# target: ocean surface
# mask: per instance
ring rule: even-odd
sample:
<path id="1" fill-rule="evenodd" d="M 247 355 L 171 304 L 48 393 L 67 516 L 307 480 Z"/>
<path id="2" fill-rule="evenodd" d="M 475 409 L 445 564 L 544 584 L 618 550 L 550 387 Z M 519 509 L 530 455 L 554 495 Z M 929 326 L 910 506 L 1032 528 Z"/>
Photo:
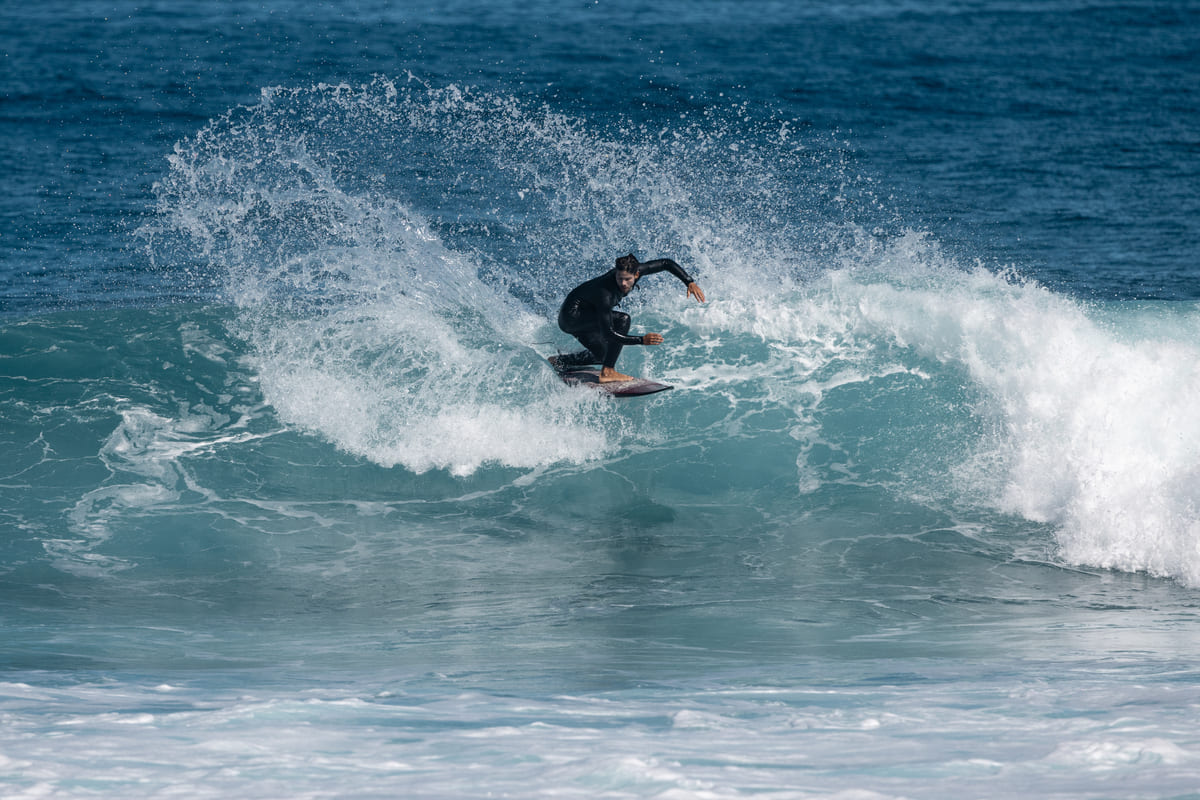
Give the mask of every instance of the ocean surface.
<path id="1" fill-rule="evenodd" d="M 1088 0 L 858 0 L 835 2 L 575 0 L 313 3 L 166 1 L 8 4 L 0 35 L 0 790 L 4 798 L 989 798 L 1200 798 L 1200 9 L 1194 3 Z M 544 358 L 574 345 L 553 323 L 564 293 L 626 253 L 680 261 L 709 297 L 699 305 L 668 275 L 650 276 L 624 304 L 637 332 L 662 331 L 663 346 L 627 349 L 619 368 L 676 386 L 654 397 L 622 401 L 559 383 Z"/>

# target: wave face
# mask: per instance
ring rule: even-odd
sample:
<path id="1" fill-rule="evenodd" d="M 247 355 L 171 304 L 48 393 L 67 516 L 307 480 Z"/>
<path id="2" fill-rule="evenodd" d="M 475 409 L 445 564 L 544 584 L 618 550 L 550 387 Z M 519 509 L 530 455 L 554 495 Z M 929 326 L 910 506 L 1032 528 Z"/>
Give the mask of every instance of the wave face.
<path id="1" fill-rule="evenodd" d="M 927 236 L 903 228 L 865 180 L 851 180 L 835 152 L 795 143 L 786 126 L 742 132 L 737 118 L 709 113 L 672 127 L 607 136 L 579 120 L 524 106 L 507 96 L 378 80 L 368 85 L 265 90 L 260 104 L 233 111 L 176 148 L 169 176 L 158 185 L 160 222 L 142 230 L 158 260 L 194 258 L 195 280 L 212 282 L 237 310 L 230 329 L 244 344 L 257 386 L 282 421 L 380 466 L 467 476 L 487 467 L 532 470 L 591 465 L 651 444 L 663 454 L 661 469 L 679 471 L 678 452 L 721 454 L 700 473 L 761 472 L 765 453 L 787 487 L 772 501 L 783 505 L 846 482 L 882 487 L 891 495 L 946 507 L 989 510 L 1051 527 L 1066 561 L 1200 582 L 1200 555 L 1194 550 L 1200 427 L 1187 421 L 1200 384 L 1195 307 L 1169 304 L 1082 304 L 1033 284 L 957 261 Z M 649 284 L 629 302 L 638 324 L 664 330 L 668 346 L 627 351 L 630 369 L 676 383 L 675 393 L 633 409 L 556 385 L 540 357 L 572 344 L 550 324 L 558 299 L 575 283 L 606 267 L 614 247 L 646 257 L 671 254 L 700 275 L 711 302 L 690 306 L 668 279 Z M 690 474 L 685 480 L 709 493 L 722 487 Z"/>

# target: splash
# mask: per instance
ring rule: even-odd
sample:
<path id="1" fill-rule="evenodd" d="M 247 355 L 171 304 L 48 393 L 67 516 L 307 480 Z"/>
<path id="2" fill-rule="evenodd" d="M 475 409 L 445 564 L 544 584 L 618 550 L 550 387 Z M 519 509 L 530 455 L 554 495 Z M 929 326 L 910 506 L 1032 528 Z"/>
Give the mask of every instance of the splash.
<path id="1" fill-rule="evenodd" d="M 972 456 L 956 468 L 958 482 L 968 494 L 1003 510 L 1056 528 L 1062 557 L 1070 562 L 1176 578 L 1200 586 L 1200 426 L 1191 412 L 1200 396 L 1200 348 L 1195 345 L 1196 309 L 1176 309 L 1169 304 L 1121 305 L 1092 311 L 1043 287 L 987 272 L 949 269 L 937 248 L 920 236 L 889 248 L 881 260 L 889 278 L 871 280 L 845 272 L 831 276 L 838 298 L 852 307 L 865 332 L 880 335 L 941 362 L 961 365 L 982 394 L 974 412 L 989 423 L 988 432 L 972 445 Z"/>
<path id="2" fill-rule="evenodd" d="M 1060 558 L 1070 563 L 1152 574 L 1200 586 L 1200 428 L 1191 412 L 1200 396 L 1200 316 L 1195 307 L 1166 303 L 1086 305 L 1015 276 L 960 265 L 926 235 L 912 233 L 886 240 L 863 235 L 818 277 L 772 296 L 748 290 L 716 302 L 708 312 L 688 311 L 688 324 L 708 337 L 741 336 L 745 353 L 754 340 L 766 346 L 757 368 L 763 397 L 794 416 L 788 432 L 797 442 L 797 484 L 803 494 L 819 491 L 834 479 L 883 485 L 896 494 L 926 502 L 998 510 L 1053 529 Z M 714 386 L 718 377 L 694 375 Z M 752 382 L 741 386 L 744 401 Z"/>
<path id="3" fill-rule="evenodd" d="M 265 90 L 258 105 L 232 111 L 174 149 L 170 174 L 158 186 L 160 221 L 146 231 L 159 260 L 185 264 L 233 303 L 263 392 L 284 420 L 382 465 L 469 475 L 488 465 L 528 469 L 592 462 L 644 440 L 663 448 L 713 445 L 749 466 L 767 451 L 790 450 L 799 495 L 814 495 L 838 481 L 871 484 L 920 502 L 955 502 L 998 510 L 1055 529 L 1062 557 L 1072 562 L 1165 575 L 1200 585 L 1196 493 L 1200 430 L 1188 417 L 1200 390 L 1194 314 L 1168 332 L 1160 307 L 1092 309 L 1041 287 L 951 258 L 927 236 L 905 229 L 866 176 L 854 176 L 838 146 L 817 148 L 739 108 L 674 119 L 653 128 L 620 120 L 614 127 L 454 86 L 437 89 L 410 81 Z M 665 331 L 674 347 L 629 356 L 679 384 L 670 418 L 692 414 L 711 423 L 690 433 L 666 432 L 665 423 L 635 422 L 598 398 L 555 383 L 530 342 L 567 346 L 550 321 L 561 294 L 624 251 L 674 257 L 699 276 L 712 302 L 688 307 L 660 281 L 630 300 L 639 320 Z"/>
<path id="4" fill-rule="evenodd" d="M 459 87 L 432 88 L 411 77 L 403 84 L 381 79 L 361 87 L 321 85 L 303 89 L 268 88 L 255 106 L 234 109 L 174 148 L 169 175 L 157 185 L 159 221 L 143 229 L 152 257 L 241 308 L 240 331 L 252 348 L 264 393 L 284 418 L 380 464 L 469 474 L 485 463 L 524 468 L 559 462 L 580 463 L 611 451 L 623 441 L 622 422 L 608 420 L 593 398 L 564 392 L 549 379 L 531 341 L 571 347 L 549 322 L 563 293 L 623 252 L 672 255 L 719 289 L 738 286 L 725 269 L 736 262 L 755 264 L 755 283 L 791 281 L 814 267 L 812 238 L 803 226 L 824 200 L 786 191 L 785 178 L 769 166 L 768 150 L 795 169 L 820 163 L 780 125 L 745 139 L 745 108 L 660 129 L 618 124 L 621 136 L 605 136 L 577 118 Z"/>
<path id="5" fill-rule="evenodd" d="M 169 177 L 157 186 L 161 224 L 147 232 L 158 258 L 186 259 L 185 248 L 200 254 L 192 269 L 213 277 L 223 296 L 240 309 L 239 332 L 249 343 L 264 395 L 284 419 L 385 466 L 400 465 L 417 472 L 438 468 L 463 476 L 489 463 L 524 469 L 561 461 L 580 463 L 607 451 L 611 435 L 596 409 L 598 398 L 569 393 L 554 384 L 539 355 L 528 346 L 543 332 L 545 318 L 510 291 L 510 280 L 493 259 L 446 245 L 480 216 L 454 199 L 458 186 L 479 181 L 453 169 L 481 169 L 490 139 L 478 138 L 486 120 L 507 120 L 516 112 L 505 104 L 485 108 L 459 91 L 402 93 L 386 81 L 360 89 L 321 86 L 308 90 L 266 89 L 258 106 L 232 111 L 174 149 Z M 439 229 L 401 197 L 439 195 L 431 210 L 456 221 Z"/>

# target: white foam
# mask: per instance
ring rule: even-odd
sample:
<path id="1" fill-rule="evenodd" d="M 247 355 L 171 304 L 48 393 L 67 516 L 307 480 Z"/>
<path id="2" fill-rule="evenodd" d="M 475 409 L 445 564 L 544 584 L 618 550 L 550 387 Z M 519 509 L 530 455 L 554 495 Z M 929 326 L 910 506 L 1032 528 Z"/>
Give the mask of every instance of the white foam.
<path id="1" fill-rule="evenodd" d="M 479 278 L 483 257 L 451 250 L 428 220 L 403 201 L 335 171 L 325 137 L 359 139 L 379 148 L 378 137 L 431 136 L 443 149 L 463 164 L 444 178 L 458 183 L 464 167 L 489 152 L 487 170 L 524 170 L 522 163 L 503 165 L 513 144 L 531 138 L 554 150 L 543 135 L 573 137 L 558 118 L 535 120 L 506 98 L 481 98 L 456 87 L 421 93 L 380 80 L 366 87 L 332 86 L 264 91 L 261 104 L 245 111 L 245 119 L 221 118 L 176 149 L 170 176 L 156 187 L 161 199 L 162 222 L 145 230 L 148 239 L 174 231 L 223 271 L 226 294 L 242 311 L 237 327 L 250 346 L 263 395 L 284 421 L 384 466 L 400 465 L 416 473 L 438 468 L 463 476 L 489 464 L 526 469 L 593 459 L 608 451 L 612 427 L 598 421 L 601 398 L 564 391 L 529 344 L 545 335 L 546 320 L 507 291 L 501 268 L 489 283 Z"/>
<path id="2" fill-rule="evenodd" d="M 947 372 L 933 378 L 904 351 L 960 369 L 983 402 L 970 410 L 992 431 L 981 440 L 967 443 L 955 478 L 963 497 L 1054 527 L 1062 557 L 1073 563 L 1149 573 L 1200 586 L 1200 420 L 1194 413 L 1200 398 L 1200 347 L 1196 343 L 1200 314 L 1194 305 L 1117 304 L 1093 309 L 1035 284 L 1023 283 L 981 268 L 961 269 L 926 236 L 911 233 L 889 242 L 860 237 L 839 255 L 840 267 L 799 286 L 770 286 L 752 260 L 730 265 L 742 282 L 727 282 L 706 307 L 691 307 L 674 317 L 708 341 L 752 336 L 768 348 L 736 365 L 744 380 L 735 390 L 746 398 L 752 381 L 764 379 L 767 394 L 796 415 L 796 440 L 809 443 L 821 438 L 822 405 L 833 390 L 902 373 L 912 374 L 936 393 Z M 713 386 L 727 379 L 720 368 L 705 367 L 687 373 L 691 384 Z M 801 491 L 812 491 L 819 485 L 802 449 L 796 461 Z"/>
<path id="3" fill-rule="evenodd" d="M 513 334 L 491 327 L 485 318 L 454 307 L 438 312 L 401 294 L 390 304 L 345 309 L 325 317 L 289 319 L 256 329 L 259 355 L 255 358 L 263 394 L 286 422 L 316 433 L 345 450 L 385 466 L 400 465 L 416 473 L 440 468 L 464 476 L 487 464 L 528 469 L 559 462 L 578 463 L 601 456 L 608 447 L 604 426 L 591 423 L 602 398 L 569 391 L 557 383 L 541 358 L 512 340 Z"/>
<path id="4" fill-rule="evenodd" d="M 1200 434 L 1200 422 L 1193 413 L 1200 398 L 1200 349 L 1194 341 L 1169 338 L 1177 325 L 1156 336 L 1138 319 L 1134 336 L 1093 319 L 1082 305 L 1038 286 L 1013 283 L 984 270 L 962 272 L 943 265 L 935 248 L 919 238 L 898 243 L 889 263 L 909 265 L 909 274 L 893 272 L 891 280 L 863 280 L 850 272 L 830 275 L 831 286 L 849 315 L 880 334 L 944 362 L 961 364 L 991 400 L 979 411 L 995 419 L 996 435 L 978 446 L 974 465 L 965 465 L 963 477 L 1001 509 L 1056 526 L 1063 556 L 1072 562 L 1173 577 L 1200 586 Z"/>
<path id="5" fill-rule="evenodd" d="M 852 686 L 831 691 L 745 687 L 720 690 L 623 690 L 592 697 L 522 697 L 510 693 L 420 694 L 381 701 L 377 684 L 253 691 L 252 695 L 193 687 L 174 691 L 167 706 L 155 688 L 115 682 L 0 695 L 0 742 L 7 792 L 66 794 L 86 780 L 90 795 L 105 797 L 186 792 L 191 797 L 325 797 L 331 795 L 460 797 L 478 795 L 481 784 L 498 796 L 730 798 L 894 798 L 927 796 L 932 785 L 943 796 L 970 796 L 985 779 L 992 798 L 1025 798 L 1032 784 L 1055 796 L 1093 796 L 1111 789 L 1114 780 L 1176 796 L 1192 790 L 1197 777 L 1197 758 L 1187 710 L 1196 692 L 1167 681 L 1140 687 L 1114 678 L 1098 693 L 1093 670 L 1068 673 L 1051 688 L 1035 680 L 1045 702 L 1013 704 L 1013 692 L 1028 687 L 1010 673 L 994 684 L 964 665 L 964 676 L 894 685 Z M 1154 719 L 1129 720 L 1123 713 L 1134 703 Z"/>
<path id="6" fill-rule="evenodd" d="M 1160 737 L 1153 737 L 1145 739 L 1126 741 L 1111 739 L 1072 741 L 1061 744 L 1049 758 L 1050 761 L 1068 766 L 1081 767 L 1098 770 L 1111 770 L 1134 765 L 1180 765 L 1197 760 L 1196 754 L 1181 747 L 1174 742 Z"/>

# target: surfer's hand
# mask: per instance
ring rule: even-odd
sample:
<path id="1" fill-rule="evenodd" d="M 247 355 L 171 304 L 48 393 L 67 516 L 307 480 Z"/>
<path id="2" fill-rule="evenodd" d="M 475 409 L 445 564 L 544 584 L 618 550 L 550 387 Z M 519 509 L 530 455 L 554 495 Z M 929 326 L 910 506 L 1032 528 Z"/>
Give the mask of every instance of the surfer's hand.
<path id="1" fill-rule="evenodd" d="M 663 341 L 663 337 L 657 333 L 647 333 L 642 336 L 642 343 L 645 345 L 660 345 Z"/>
<path id="2" fill-rule="evenodd" d="M 692 282 L 687 285 L 687 295 L 690 297 L 694 296 L 698 302 L 705 303 L 705 295 L 696 282 Z"/>

